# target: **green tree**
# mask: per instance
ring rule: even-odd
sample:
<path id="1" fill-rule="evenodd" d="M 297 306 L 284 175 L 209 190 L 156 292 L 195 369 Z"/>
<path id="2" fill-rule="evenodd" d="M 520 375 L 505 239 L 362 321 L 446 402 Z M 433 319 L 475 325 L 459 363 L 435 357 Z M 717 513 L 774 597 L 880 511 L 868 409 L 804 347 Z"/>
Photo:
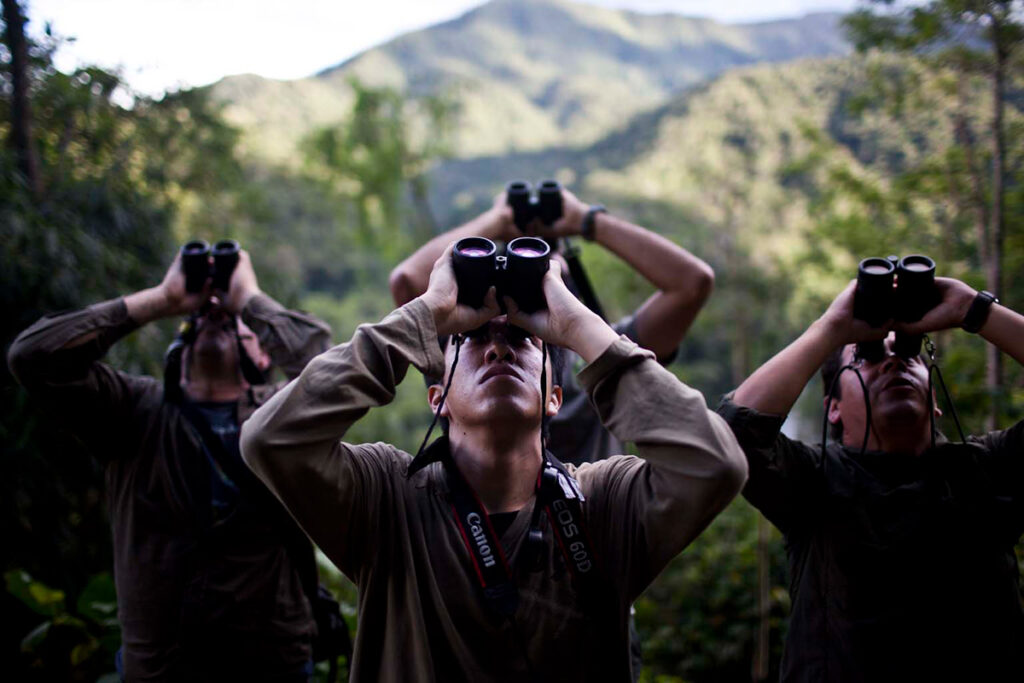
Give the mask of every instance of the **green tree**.
<path id="1" fill-rule="evenodd" d="M 975 216 L 978 254 L 984 269 L 987 288 L 998 296 L 1004 296 L 1003 268 L 1007 219 L 1006 209 L 1010 172 L 1007 162 L 1007 85 L 1011 67 L 1020 56 L 1020 47 L 1024 39 L 1024 4 L 1017 0 L 932 0 L 923 4 L 894 10 L 891 0 L 871 0 L 870 4 L 846 18 L 846 27 L 858 51 L 863 52 L 875 48 L 916 54 L 937 67 L 950 70 L 955 77 L 957 105 L 953 114 L 960 176 L 968 179 L 963 206 Z M 971 78 L 981 78 L 988 84 L 991 117 L 982 124 L 989 152 L 984 154 L 978 129 L 966 114 Z M 986 381 L 993 395 L 988 421 L 990 430 L 996 427 L 1002 406 L 1003 382 L 1002 356 L 991 344 L 986 351 Z"/>

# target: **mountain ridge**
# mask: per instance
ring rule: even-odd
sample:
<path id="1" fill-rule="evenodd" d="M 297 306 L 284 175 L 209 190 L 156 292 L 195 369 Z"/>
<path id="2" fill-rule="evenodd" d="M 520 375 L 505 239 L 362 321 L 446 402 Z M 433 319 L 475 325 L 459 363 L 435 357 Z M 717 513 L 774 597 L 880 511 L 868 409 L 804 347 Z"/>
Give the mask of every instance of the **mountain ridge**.
<path id="1" fill-rule="evenodd" d="M 654 15 L 583 5 L 563 0 L 494 0 L 451 20 L 402 35 L 302 80 L 261 82 L 254 76 L 228 77 L 210 87 L 215 96 L 226 104 L 227 118 L 243 129 L 245 145 L 257 158 L 286 163 L 300 138 L 314 128 L 338 121 L 352 100 L 348 79 L 355 76 L 368 85 L 393 87 L 411 94 L 445 92 L 459 104 L 460 119 L 454 142 L 455 155 L 465 157 L 541 149 L 554 145 L 585 146 L 599 140 L 637 113 L 657 107 L 675 94 L 737 66 L 805 57 L 844 54 L 849 48 L 838 27 L 839 13 L 814 13 L 798 18 L 733 25 L 668 13 Z"/>

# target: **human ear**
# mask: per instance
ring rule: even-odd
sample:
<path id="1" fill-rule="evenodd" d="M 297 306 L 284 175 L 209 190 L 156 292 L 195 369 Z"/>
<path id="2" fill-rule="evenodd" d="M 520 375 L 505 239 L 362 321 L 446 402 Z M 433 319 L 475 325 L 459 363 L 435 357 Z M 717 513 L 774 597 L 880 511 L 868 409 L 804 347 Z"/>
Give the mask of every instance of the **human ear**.
<path id="1" fill-rule="evenodd" d="M 562 404 L 563 398 L 562 388 L 559 386 L 553 386 L 547 400 L 547 404 L 545 410 L 545 414 L 550 417 L 556 416 Z"/>
<path id="2" fill-rule="evenodd" d="M 830 403 L 827 396 L 823 399 L 825 407 L 828 411 L 827 416 L 828 422 L 833 425 L 839 423 L 841 420 L 840 399 L 833 399 Z"/>

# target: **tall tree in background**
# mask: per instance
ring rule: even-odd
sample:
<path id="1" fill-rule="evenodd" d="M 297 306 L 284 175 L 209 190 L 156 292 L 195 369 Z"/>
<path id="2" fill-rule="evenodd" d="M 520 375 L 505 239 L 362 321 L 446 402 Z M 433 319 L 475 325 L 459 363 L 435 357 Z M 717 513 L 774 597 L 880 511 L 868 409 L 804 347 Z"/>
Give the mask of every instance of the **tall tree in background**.
<path id="1" fill-rule="evenodd" d="M 320 128 L 303 141 L 303 148 L 313 170 L 337 187 L 338 191 L 351 196 L 355 204 L 358 227 L 364 244 L 371 247 L 387 261 L 396 259 L 407 252 L 410 246 L 432 237 L 437 228 L 427 201 L 427 173 L 433 161 L 450 155 L 449 142 L 454 121 L 454 105 L 441 94 L 411 98 L 391 88 L 366 86 L 354 78 L 349 81 L 356 99 L 349 116 L 337 125 Z M 412 236 L 404 228 L 403 213 L 404 193 L 407 188 L 413 204 Z"/>
<path id="2" fill-rule="evenodd" d="M 24 30 L 25 18 L 17 0 L 3 0 L 3 17 L 5 25 L 4 41 L 9 51 L 11 98 L 11 125 L 9 133 L 9 143 L 15 154 L 18 168 L 35 197 L 39 198 L 42 192 L 42 187 L 39 172 L 39 164 L 32 131 L 32 121 L 29 94 L 30 87 L 29 74 L 29 49 Z"/>
<path id="3" fill-rule="evenodd" d="M 956 97 L 959 104 L 954 118 L 955 138 L 961 149 L 964 173 L 969 177 L 968 205 L 975 218 L 977 247 L 988 289 L 998 297 L 1003 297 L 1003 263 L 1006 220 L 1005 212 L 1008 174 L 1007 164 L 1006 91 L 1009 69 L 1019 55 L 1019 49 L 1024 38 L 1024 4 L 1019 0 L 936 0 L 904 9 L 892 9 L 892 0 L 870 0 L 867 6 L 850 15 L 844 22 L 859 53 L 875 48 L 917 54 L 943 68 L 954 70 L 957 77 Z M 984 132 L 989 144 L 988 154 L 980 147 L 978 136 L 965 112 L 970 78 L 982 78 L 988 83 L 991 106 L 991 117 Z M 994 346 L 986 345 L 986 379 L 992 398 L 988 419 L 988 429 L 995 429 L 1002 406 L 1003 384 L 1002 356 Z"/>

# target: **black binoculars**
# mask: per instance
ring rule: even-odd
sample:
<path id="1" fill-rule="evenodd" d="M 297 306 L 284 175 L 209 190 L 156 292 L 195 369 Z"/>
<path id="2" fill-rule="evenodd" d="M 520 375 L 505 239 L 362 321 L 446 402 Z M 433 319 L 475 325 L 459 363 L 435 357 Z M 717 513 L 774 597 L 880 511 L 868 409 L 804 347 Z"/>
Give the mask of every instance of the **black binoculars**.
<path id="1" fill-rule="evenodd" d="M 912 255 L 901 258 L 891 256 L 887 258 L 866 258 L 859 264 L 854 303 L 854 317 L 864 321 L 877 328 L 891 319 L 907 323 L 916 322 L 939 303 L 939 295 L 935 285 L 935 263 L 931 258 L 921 255 Z M 893 349 L 894 353 L 904 359 L 912 358 L 920 353 L 923 335 L 913 335 L 897 332 Z M 870 362 L 876 362 L 885 356 L 884 340 L 857 343 L 856 356 Z M 893 288 L 894 277 L 898 286 Z"/>
<path id="2" fill-rule="evenodd" d="M 563 216 L 563 208 L 560 184 L 554 180 L 544 180 L 538 184 L 535 195 L 529 182 L 523 181 L 514 181 L 509 183 L 506 189 L 507 204 L 512 207 L 514 223 L 520 231 L 524 231 L 526 226 L 535 219 L 539 219 L 544 225 L 550 225 Z"/>
<path id="3" fill-rule="evenodd" d="M 213 279 L 212 284 L 214 289 L 226 292 L 229 288 L 231 276 L 239 260 L 240 246 L 236 240 L 223 240 L 216 242 L 212 249 L 209 243 L 204 240 L 193 240 L 181 247 L 181 262 L 186 281 L 186 291 L 190 293 L 201 292 L 208 277 Z M 210 262 L 211 253 L 214 259 Z"/>
<path id="4" fill-rule="evenodd" d="M 509 242 L 502 253 L 494 242 L 484 237 L 468 237 L 458 241 L 452 253 L 452 263 L 458 287 L 458 302 L 474 308 L 480 308 L 490 287 L 496 286 L 499 305 L 505 295 L 511 297 L 522 312 L 531 313 L 546 308 L 546 300 L 543 293 L 542 280 L 549 267 L 551 247 L 544 241 L 533 237 L 520 237 Z"/>

